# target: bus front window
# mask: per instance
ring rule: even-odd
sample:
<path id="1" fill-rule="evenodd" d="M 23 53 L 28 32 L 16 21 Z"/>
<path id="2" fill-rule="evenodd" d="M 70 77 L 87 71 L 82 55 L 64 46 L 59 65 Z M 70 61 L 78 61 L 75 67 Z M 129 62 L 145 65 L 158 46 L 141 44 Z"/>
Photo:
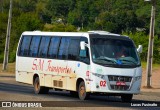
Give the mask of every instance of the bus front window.
<path id="1" fill-rule="evenodd" d="M 91 46 L 92 58 L 93 62 L 98 64 L 105 65 L 136 65 L 140 65 L 140 63 L 138 55 L 136 51 L 136 49 L 132 41 L 130 40 L 114 39 L 104 37 L 98 38 L 97 37 L 93 38 L 91 36 L 90 40 L 91 42 Z"/>

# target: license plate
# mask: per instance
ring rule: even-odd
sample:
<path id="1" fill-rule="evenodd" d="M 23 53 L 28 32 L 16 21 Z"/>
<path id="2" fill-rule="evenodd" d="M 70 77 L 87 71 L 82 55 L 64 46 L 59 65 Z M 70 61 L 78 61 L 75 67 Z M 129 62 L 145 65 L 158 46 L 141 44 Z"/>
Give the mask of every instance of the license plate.
<path id="1" fill-rule="evenodd" d="M 115 83 L 117 84 L 115 85 L 121 86 L 125 86 L 127 84 L 124 82 L 119 81 Z"/>

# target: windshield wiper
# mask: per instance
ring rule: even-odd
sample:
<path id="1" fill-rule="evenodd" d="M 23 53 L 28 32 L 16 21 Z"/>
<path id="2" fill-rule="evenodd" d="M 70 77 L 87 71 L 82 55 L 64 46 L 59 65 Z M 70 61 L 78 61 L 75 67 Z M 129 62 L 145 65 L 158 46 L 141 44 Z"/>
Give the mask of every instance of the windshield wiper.
<path id="1" fill-rule="evenodd" d="M 118 63 L 116 61 L 112 59 L 107 57 L 102 56 L 96 59 L 97 60 L 103 60 L 108 61 L 114 63 Z"/>
<path id="2" fill-rule="evenodd" d="M 133 63 L 134 64 L 138 64 L 136 62 L 129 60 L 124 59 L 120 59 L 120 61 L 124 61 Z"/>

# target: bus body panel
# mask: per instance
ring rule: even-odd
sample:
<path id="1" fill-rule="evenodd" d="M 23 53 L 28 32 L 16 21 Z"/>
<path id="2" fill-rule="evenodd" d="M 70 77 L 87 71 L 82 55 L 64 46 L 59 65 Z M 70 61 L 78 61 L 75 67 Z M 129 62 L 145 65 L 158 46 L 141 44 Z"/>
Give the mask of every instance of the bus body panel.
<path id="1" fill-rule="evenodd" d="M 137 80 L 136 79 L 137 77 L 141 77 L 142 73 L 142 69 L 141 67 L 133 68 L 114 68 L 101 66 L 94 64 L 93 63 L 91 71 L 92 75 L 92 79 L 94 83 L 92 83 L 91 87 L 91 91 L 94 92 L 104 92 L 113 93 L 111 92 L 116 93 L 125 93 L 129 92 L 127 93 L 138 94 L 140 92 L 141 78 Z M 111 89 L 111 84 L 116 85 L 116 83 L 117 83 L 119 79 L 116 79 L 117 77 L 122 78 L 127 78 L 125 79 L 126 81 L 129 76 L 131 79 L 131 81 L 130 82 L 126 82 L 129 86 L 128 90 L 122 90 L 118 91 L 118 88 L 114 90 L 115 89 Z M 109 76 L 116 78 L 113 80 L 115 81 L 109 81 Z M 103 76 L 103 78 L 99 76 L 99 77 L 92 74 L 96 73 L 99 74 Z M 99 87 L 100 88 L 96 88 L 97 84 Z"/>
<path id="2" fill-rule="evenodd" d="M 77 66 L 76 67 L 77 62 L 75 61 L 68 61 L 68 68 L 72 68 L 70 69 L 72 70 L 70 74 L 67 74 L 67 84 L 66 82 L 67 86 L 67 90 L 76 91 L 76 82 L 77 78 L 76 80 L 77 76 L 77 72 L 76 74 L 77 70 L 76 72 Z"/>
<path id="3" fill-rule="evenodd" d="M 90 65 L 80 62 L 77 62 L 76 66 L 78 67 L 76 68 L 77 80 L 79 78 L 83 78 L 83 79 L 85 83 L 87 93 L 88 92 L 92 91 L 91 90 L 90 85 L 90 80 L 89 82 L 90 78 L 90 72 L 89 74 L 90 70 Z"/>
<path id="4" fill-rule="evenodd" d="M 18 63 L 16 73 L 16 80 L 22 82 L 30 84 L 34 83 L 33 82 L 33 73 L 34 73 L 31 68 L 31 66 L 32 58 L 23 57 L 19 57 L 18 59 Z"/>

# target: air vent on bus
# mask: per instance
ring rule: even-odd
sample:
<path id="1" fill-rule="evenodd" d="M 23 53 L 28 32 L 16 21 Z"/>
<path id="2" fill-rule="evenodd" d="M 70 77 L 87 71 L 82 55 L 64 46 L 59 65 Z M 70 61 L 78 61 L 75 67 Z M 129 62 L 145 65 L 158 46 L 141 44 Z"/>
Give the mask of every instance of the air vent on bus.
<path id="1" fill-rule="evenodd" d="M 55 86 L 59 85 L 57 83 L 57 80 L 53 80 L 53 85 Z"/>
<path id="2" fill-rule="evenodd" d="M 109 81 L 118 81 L 131 82 L 132 78 L 133 77 L 125 76 L 117 76 L 109 75 L 108 77 Z"/>
<path id="3" fill-rule="evenodd" d="M 58 87 L 63 87 L 63 82 L 61 81 L 53 80 L 53 86 Z"/>
<path id="4" fill-rule="evenodd" d="M 122 91 L 127 90 L 128 90 L 130 86 L 128 85 L 121 86 L 115 85 L 110 85 L 111 89 L 114 90 L 124 90 Z"/>

